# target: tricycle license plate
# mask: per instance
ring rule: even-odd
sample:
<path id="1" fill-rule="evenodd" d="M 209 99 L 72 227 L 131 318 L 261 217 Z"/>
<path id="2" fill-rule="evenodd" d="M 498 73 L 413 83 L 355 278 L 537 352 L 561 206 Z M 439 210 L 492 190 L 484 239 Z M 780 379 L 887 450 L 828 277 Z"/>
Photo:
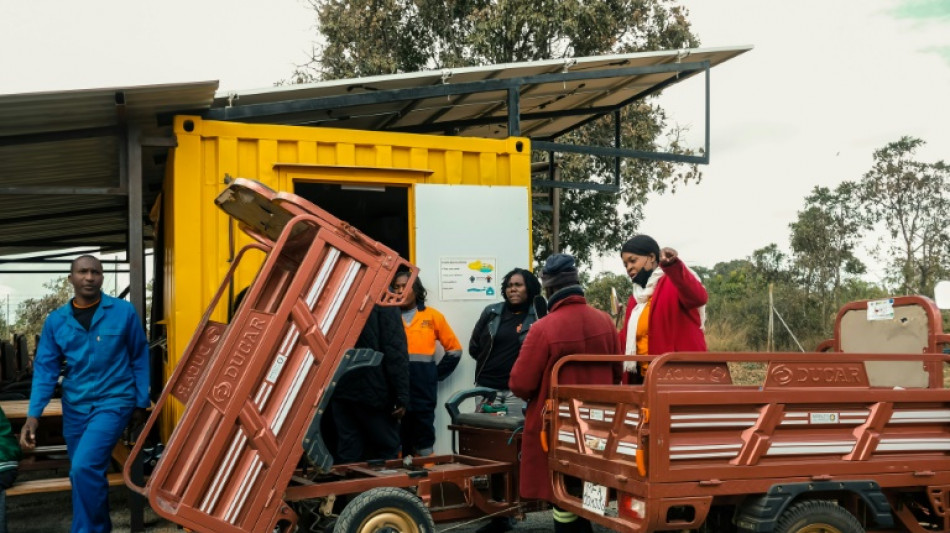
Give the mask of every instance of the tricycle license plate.
<path id="1" fill-rule="evenodd" d="M 583 491 L 583 508 L 587 510 L 598 514 L 602 516 L 605 514 L 605 509 L 607 502 L 607 487 L 597 484 L 585 481 Z"/>

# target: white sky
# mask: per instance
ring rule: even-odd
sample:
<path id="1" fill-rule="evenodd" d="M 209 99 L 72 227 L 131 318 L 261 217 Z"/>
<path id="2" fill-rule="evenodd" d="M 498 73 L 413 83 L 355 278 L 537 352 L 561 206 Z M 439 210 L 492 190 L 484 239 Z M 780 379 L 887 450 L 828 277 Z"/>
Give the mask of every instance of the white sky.
<path id="1" fill-rule="evenodd" d="M 918 156 L 927 162 L 946 158 L 950 144 L 950 3 L 946 0 L 689 0 L 690 19 L 705 48 L 751 44 L 756 49 L 712 70 L 711 164 L 703 167 L 704 182 L 650 200 L 641 231 L 678 250 L 687 262 L 704 266 L 744 257 L 772 242 L 787 250 L 788 228 L 814 185 L 835 186 L 843 180 L 856 180 L 870 168 L 873 151 L 908 134 L 929 142 Z M 164 0 L 158 3 L 121 0 L 0 0 L 0 94 L 219 79 L 221 90 L 262 88 L 290 75 L 295 65 L 306 60 L 314 35 L 314 17 L 303 0 Z M 692 145 L 702 145 L 703 82 L 698 78 L 668 90 L 661 100 L 675 121 L 692 126 Z M 44 293 L 37 285 L 0 273 L 0 306 L 8 292 L 14 301 Z M 612 251 L 594 268 L 621 271 Z"/>

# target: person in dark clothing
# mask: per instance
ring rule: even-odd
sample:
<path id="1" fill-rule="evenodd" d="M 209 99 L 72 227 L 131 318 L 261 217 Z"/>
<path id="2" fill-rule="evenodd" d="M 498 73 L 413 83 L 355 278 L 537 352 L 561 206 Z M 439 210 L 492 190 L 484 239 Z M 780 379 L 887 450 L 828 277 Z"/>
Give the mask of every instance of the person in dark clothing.
<path id="1" fill-rule="evenodd" d="M 462 346 L 444 316 L 438 310 L 426 305 L 427 291 L 418 276 L 411 286 L 407 286 L 411 274 L 400 270 L 393 279 L 392 290 L 397 294 L 406 294 L 401 309 L 401 315 L 408 343 L 410 375 L 410 402 L 401 426 L 403 455 L 426 456 L 433 455 L 436 435 L 434 425 L 438 383 L 450 375 L 458 365 L 462 354 Z M 438 344 L 445 350 L 441 360 L 437 361 Z"/>
<path id="2" fill-rule="evenodd" d="M 13 433 L 11 425 L 1 407 L 0 410 L 0 533 L 7 533 L 6 512 L 6 490 L 13 486 L 18 472 L 18 463 L 22 455 L 17 437 Z"/>
<path id="3" fill-rule="evenodd" d="M 399 308 L 374 306 L 356 344 L 355 348 L 370 348 L 384 354 L 379 366 L 358 368 L 344 374 L 335 388 L 330 407 L 337 434 L 337 442 L 334 459 L 338 463 L 348 463 L 376 459 L 397 459 L 401 449 L 399 421 L 404 415 L 409 402 L 409 367 L 406 337 Z"/>
<path id="4" fill-rule="evenodd" d="M 491 388 L 499 391 L 495 399 L 496 403 L 509 404 L 509 397 L 519 401 L 508 389 L 508 381 L 512 367 L 516 360 L 522 344 L 531 326 L 538 318 L 534 303 L 535 299 L 540 296 L 541 286 L 537 278 L 528 270 L 516 268 L 504 275 L 502 282 L 502 293 L 504 301 L 486 306 L 475 325 L 470 339 L 469 354 L 476 360 L 475 381 L 476 386 Z"/>

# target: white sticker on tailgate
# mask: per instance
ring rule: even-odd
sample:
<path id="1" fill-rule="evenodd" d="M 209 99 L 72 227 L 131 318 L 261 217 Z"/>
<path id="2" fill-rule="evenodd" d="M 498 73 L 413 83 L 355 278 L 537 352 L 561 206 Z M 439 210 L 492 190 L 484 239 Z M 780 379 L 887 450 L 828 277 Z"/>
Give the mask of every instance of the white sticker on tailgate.
<path id="1" fill-rule="evenodd" d="M 607 502 L 607 487 L 597 484 L 585 481 L 583 491 L 583 508 L 587 510 L 598 514 L 604 516 Z"/>
<path id="2" fill-rule="evenodd" d="M 275 359 L 265 379 L 271 384 L 275 383 L 280 374 L 283 367 L 286 362 L 286 356 L 278 355 Z"/>
<path id="3" fill-rule="evenodd" d="M 839 413 L 809 413 L 809 420 L 810 424 L 836 424 L 840 422 L 840 417 Z"/>

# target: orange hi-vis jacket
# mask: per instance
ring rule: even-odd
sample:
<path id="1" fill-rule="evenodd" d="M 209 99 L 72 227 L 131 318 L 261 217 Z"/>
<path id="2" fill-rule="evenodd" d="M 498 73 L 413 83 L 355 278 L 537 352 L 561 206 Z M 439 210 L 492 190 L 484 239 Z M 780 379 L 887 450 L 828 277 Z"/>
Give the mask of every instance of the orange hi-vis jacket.
<path id="1" fill-rule="evenodd" d="M 452 373 L 458 364 L 462 353 L 462 347 L 458 339 L 442 314 L 431 307 L 425 307 L 416 311 L 410 323 L 404 322 L 408 347 L 410 366 L 410 410 L 427 410 L 436 408 L 436 399 L 437 383 Z M 435 360 L 437 349 L 436 341 L 440 342 L 446 353 L 437 364 Z"/>

